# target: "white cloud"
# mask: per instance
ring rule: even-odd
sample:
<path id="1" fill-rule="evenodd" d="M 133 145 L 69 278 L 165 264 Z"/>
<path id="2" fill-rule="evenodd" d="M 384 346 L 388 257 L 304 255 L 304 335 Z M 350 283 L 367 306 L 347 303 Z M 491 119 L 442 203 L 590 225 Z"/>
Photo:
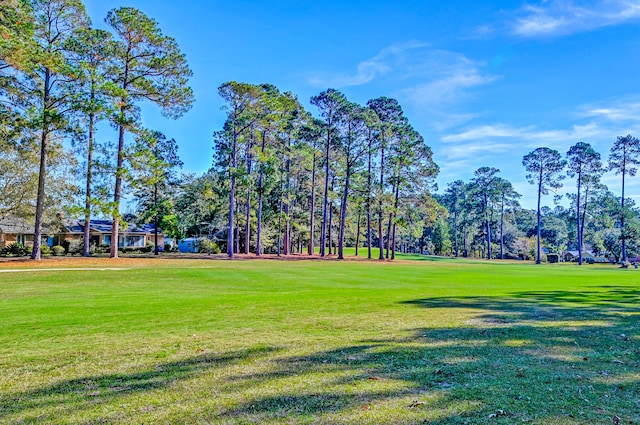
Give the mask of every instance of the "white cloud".
<path id="1" fill-rule="evenodd" d="M 371 58 L 363 61 L 357 64 L 355 73 L 349 74 L 341 74 L 319 73 L 309 76 L 309 83 L 314 86 L 319 87 L 332 87 L 339 88 L 362 85 L 370 82 L 379 77 L 392 71 L 397 71 L 399 67 L 410 59 L 410 51 L 426 47 L 426 44 L 418 41 L 412 41 L 408 42 L 395 44 L 381 50 L 378 54 Z"/>
<path id="2" fill-rule="evenodd" d="M 551 147 L 565 147 L 578 141 L 589 141 L 591 142 L 611 137 L 610 129 L 604 128 L 594 122 L 581 125 L 574 125 L 568 129 L 539 129 L 534 126 L 517 127 L 504 124 L 486 125 L 470 128 L 460 133 L 447 135 L 443 136 L 441 140 L 446 143 L 457 143 L 471 140 L 483 142 L 491 141 L 498 138 L 507 139 L 514 139 L 527 147 L 536 147 L 541 144 Z"/>
<path id="3" fill-rule="evenodd" d="M 627 96 L 622 98 L 607 101 L 600 104 L 585 105 L 579 109 L 578 116 L 585 117 L 608 120 L 614 122 L 635 122 L 640 121 L 640 97 Z"/>
<path id="4" fill-rule="evenodd" d="M 512 32 L 523 37 L 555 36 L 572 34 L 578 32 L 587 31 L 607 26 L 616 25 L 640 20 L 640 0 L 598 0 L 585 5 L 585 1 L 579 5 L 567 0 L 556 0 L 550 2 L 544 1 L 539 5 L 526 5 L 521 12 L 523 16 L 517 19 L 512 27 Z"/>
<path id="5" fill-rule="evenodd" d="M 468 98 L 474 88 L 489 84 L 500 77 L 483 73 L 483 64 L 475 61 L 460 53 L 431 47 L 426 43 L 418 41 L 411 41 L 405 43 L 395 44 L 385 48 L 374 56 L 357 64 L 353 73 L 334 74 L 328 73 L 318 73 L 308 76 L 308 82 L 313 86 L 342 88 L 367 84 L 377 84 L 381 87 L 380 92 L 396 97 L 405 106 L 417 113 L 430 115 L 430 125 L 439 131 L 462 124 L 483 114 L 471 113 L 458 109 L 459 105 Z"/>

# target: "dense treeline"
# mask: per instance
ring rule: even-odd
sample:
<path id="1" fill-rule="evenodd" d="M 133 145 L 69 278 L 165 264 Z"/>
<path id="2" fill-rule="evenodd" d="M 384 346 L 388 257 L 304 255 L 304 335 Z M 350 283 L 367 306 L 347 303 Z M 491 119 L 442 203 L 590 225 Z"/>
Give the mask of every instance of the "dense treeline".
<path id="1" fill-rule="evenodd" d="M 330 89 L 312 97 L 311 102 L 317 109 L 321 118 L 314 118 L 292 93 L 280 92 L 275 86 L 228 82 L 218 89 L 226 103 L 227 119 L 223 129 L 215 133 L 214 165 L 210 173 L 223 186 L 228 198 L 226 205 L 227 225 L 218 222 L 217 235 L 225 234 L 223 242 L 229 257 L 236 253 L 254 253 L 259 256 L 266 251 L 285 255 L 305 251 L 311 255 L 318 246 L 320 257 L 333 253 L 343 259 L 345 246 L 359 245 L 362 235 L 370 258 L 373 246 L 381 247 L 380 256 L 394 258 L 398 240 L 398 223 L 410 222 L 421 229 L 429 225 L 430 214 L 411 214 L 417 211 L 410 206 L 432 204 L 429 189 L 438 169 L 432 158 L 432 153 L 420 134 L 411 126 L 397 101 L 383 97 L 371 100 L 364 106 L 350 101 L 339 91 Z"/>
<path id="2" fill-rule="evenodd" d="M 640 214 L 631 198 L 625 197 L 625 179 L 635 175 L 640 155 L 640 142 L 631 135 L 617 138 L 606 160 L 588 143 L 578 142 L 564 154 L 543 146 L 522 158 L 527 177 L 537 194 L 537 210 L 523 209 L 519 204 L 520 195 L 495 167 L 479 167 L 469 181 L 453 181 L 438 195 L 433 182 L 439 170 L 423 137 L 413 128 L 396 99 L 380 97 L 358 105 L 333 88 L 309 98 L 310 113 L 294 93 L 283 92 L 271 84 L 225 83 L 218 88 L 227 117 L 223 127 L 214 131 L 212 168 L 202 175 L 178 175 L 179 160 L 176 141 L 142 125 L 141 102 L 156 104 L 168 118 L 177 118 L 190 108 L 194 97 L 187 84 L 192 72 L 174 39 L 163 34 L 157 23 L 140 11 L 126 6 L 110 11 L 105 19 L 110 31 L 92 29 L 81 0 L 0 0 L 0 218 L 14 216 L 33 219 L 35 234 L 32 258 L 39 258 L 42 226 L 55 224 L 61 211 L 86 219 L 103 215 L 113 219 L 112 241 L 118 240 L 119 227 L 133 213 L 137 220 L 154 223 L 172 237 L 204 236 L 231 256 L 238 253 L 257 255 L 303 253 L 344 257 L 344 247 L 356 247 L 356 254 L 392 260 L 397 250 L 447 255 L 492 258 L 535 258 L 539 263 L 548 254 L 574 249 L 581 264 L 584 251 L 621 260 L 640 254 Z M 621 176 L 622 190 L 619 196 L 609 191 L 600 180 L 607 170 Z M 105 123 L 117 130 L 117 144 L 105 143 Z M 122 217 L 122 199 L 135 199 L 136 210 Z M 541 204 L 550 194 L 566 200 L 552 209 Z M 116 244 L 112 244 L 111 256 L 118 256 Z"/>
<path id="3" fill-rule="evenodd" d="M 631 198 L 625 198 L 625 179 L 636 174 L 636 166 L 640 161 L 640 140 L 630 135 L 618 137 L 611 149 L 606 163 L 589 143 L 578 142 L 569 149 L 565 156 L 547 147 L 538 148 L 523 157 L 523 162 L 528 180 L 536 190 L 538 202 L 537 211 L 522 209 L 517 201 L 519 195 L 508 181 L 496 176 L 499 170 L 485 167 L 478 169 L 470 182 L 456 181 L 449 184 L 444 194 L 436 198 L 449 210 L 448 226 L 452 231 L 452 255 L 473 256 L 488 258 L 535 258 L 539 263 L 544 256 L 542 246 L 547 252 L 559 254 L 566 250 L 577 251 L 576 259 L 581 265 L 586 248 L 595 256 L 612 258 L 623 262 L 630 256 L 636 257 L 640 252 L 640 212 Z M 613 194 L 600 180 L 607 170 L 621 175 L 622 189 L 620 197 Z M 565 196 L 569 206 L 556 205 L 553 209 L 541 205 L 541 198 L 552 193 L 556 202 Z M 564 182 L 568 193 L 560 194 Z"/>

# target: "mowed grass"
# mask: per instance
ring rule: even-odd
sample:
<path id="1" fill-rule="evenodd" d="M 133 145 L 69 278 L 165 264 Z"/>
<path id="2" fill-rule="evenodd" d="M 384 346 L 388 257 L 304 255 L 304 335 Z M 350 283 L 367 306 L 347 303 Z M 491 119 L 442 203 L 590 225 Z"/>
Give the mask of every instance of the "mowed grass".
<path id="1" fill-rule="evenodd" d="M 401 256 L 399 262 L 351 261 L 100 260 L 91 267 L 125 268 L 121 270 L 47 270 L 0 273 L 0 424 L 244 424 L 583 424 L 640 423 L 640 271 L 606 266 L 543 265 L 438 259 L 418 256 Z M 74 267 L 73 261 L 50 266 Z M 15 267 L 10 263 L 0 264 L 0 270 Z"/>

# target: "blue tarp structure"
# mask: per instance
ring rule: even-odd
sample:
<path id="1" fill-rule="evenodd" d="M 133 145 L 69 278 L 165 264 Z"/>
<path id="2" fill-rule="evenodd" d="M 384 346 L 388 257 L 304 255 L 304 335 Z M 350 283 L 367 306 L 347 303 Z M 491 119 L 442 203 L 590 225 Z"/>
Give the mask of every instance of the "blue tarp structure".
<path id="1" fill-rule="evenodd" d="M 197 253 L 198 251 L 198 239 L 196 238 L 185 238 L 187 239 L 180 240 L 178 243 L 178 249 L 180 253 Z"/>

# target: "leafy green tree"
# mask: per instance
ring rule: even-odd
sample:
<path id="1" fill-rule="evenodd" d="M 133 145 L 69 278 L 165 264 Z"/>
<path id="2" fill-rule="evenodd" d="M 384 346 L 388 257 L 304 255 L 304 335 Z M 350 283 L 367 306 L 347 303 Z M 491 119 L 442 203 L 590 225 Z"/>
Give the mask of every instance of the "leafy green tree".
<path id="1" fill-rule="evenodd" d="M 427 191 L 439 170 L 433 159 L 432 151 L 425 143 L 423 138 L 408 122 L 399 130 L 399 136 L 391 146 L 389 162 L 393 171 L 392 180 L 394 199 L 394 203 L 392 211 L 392 223 L 390 236 L 391 254 L 391 259 L 395 259 L 396 241 L 396 234 L 401 194 L 405 196 L 414 196 L 421 191 Z"/>
<path id="2" fill-rule="evenodd" d="M 70 51 L 70 60 L 76 71 L 77 78 L 68 88 L 72 101 L 83 127 L 86 125 L 86 174 L 84 219 L 85 223 L 84 236 L 83 256 L 89 256 L 90 224 L 92 209 L 92 205 L 101 201 L 92 195 L 93 183 L 95 140 L 96 122 L 105 118 L 109 111 L 110 93 L 112 89 L 107 78 L 109 62 L 115 49 L 109 33 L 105 31 L 87 28 L 82 28 L 75 32 L 73 37 L 68 39 L 66 48 Z"/>
<path id="3" fill-rule="evenodd" d="M 138 203 L 138 214 L 145 221 L 153 220 L 154 226 L 154 254 L 159 255 L 158 236 L 158 230 L 161 222 L 164 218 L 173 214 L 171 194 L 178 182 L 177 177 L 177 169 L 181 168 L 183 164 L 179 157 L 177 144 L 174 139 L 167 139 L 165 135 L 158 131 L 151 131 L 147 130 L 139 133 L 136 138 L 136 142 L 129 156 L 134 171 L 133 186 L 135 190 L 134 196 Z"/>
<path id="4" fill-rule="evenodd" d="M 343 123 L 344 132 L 343 136 L 339 139 L 338 148 L 341 152 L 344 163 L 344 183 L 341 206 L 338 245 L 338 259 L 344 259 L 344 247 L 345 231 L 347 212 L 347 204 L 349 197 L 349 191 L 353 173 L 358 171 L 357 169 L 361 164 L 361 160 L 366 153 L 368 146 L 364 137 L 366 125 L 365 124 L 364 112 L 361 106 L 348 101 L 340 111 L 341 115 L 340 121 Z"/>
<path id="5" fill-rule="evenodd" d="M 33 9 L 31 3 L 23 0 L 0 0 L 0 72 L 10 69 L 26 70 L 35 64 L 33 55 L 37 47 L 34 38 L 34 18 Z"/>
<path id="6" fill-rule="evenodd" d="M 39 172 L 35 219 L 34 240 L 31 258 L 39 261 L 42 235 L 42 226 L 44 211 L 48 157 L 55 148 L 50 146 L 53 137 L 61 135 L 68 127 L 70 100 L 68 94 L 63 90 L 65 83 L 74 79 L 75 73 L 69 62 L 66 47 L 67 40 L 72 37 L 75 31 L 88 25 L 88 21 L 83 4 L 78 0 L 34 0 L 30 3 L 34 11 L 34 38 L 37 45 L 32 53 L 32 66 L 21 85 L 24 95 L 31 99 L 31 115 L 28 119 L 33 127 L 39 130 Z"/>
<path id="7" fill-rule="evenodd" d="M 228 140 L 228 166 L 230 183 L 229 194 L 229 203 L 227 249 L 227 255 L 231 258 L 234 253 L 234 216 L 236 205 L 236 180 L 238 173 L 238 161 L 239 143 L 244 140 L 242 136 L 248 131 L 259 118 L 258 107 L 262 92 L 258 86 L 233 81 L 222 84 L 218 89 L 219 95 L 226 101 L 227 119 L 225 126 L 224 135 Z"/>
<path id="8" fill-rule="evenodd" d="M 331 174 L 331 158 L 332 148 L 335 142 L 337 127 L 340 117 L 340 112 L 344 107 L 347 101 L 344 95 L 336 89 L 329 89 L 311 98 L 311 104 L 315 106 L 320 112 L 325 121 L 324 126 L 325 134 L 325 144 L 324 148 L 325 152 L 324 159 L 325 170 L 324 175 L 324 191 L 321 229 L 320 256 L 324 257 L 326 254 L 326 246 L 329 238 L 327 233 L 330 232 L 329 215 L 329 193 L 330 183 L 332 179 Z"/>
<path id="9" fill-rule="evenodd" d="M 564 177 L 561 173 L 564 169 L 567 163 L 562 159 L 560 154 L 555 150 L 546 147 L 542 147 L 536 149 L 523 157 L 523 165 L 528 173 L 527 178 L 530 184 L 537 184 L 537 246 L 536 263 L 540 265 L 541 261 L 541 199 L 542 195 L 548 195 L 549 191 L 558 189 L 563 186 L 561 182 Z"/>
<path id="10" fill-rule="evenodd" d="M 480 213 L 483 218 L 483 224 L 486 240 L 486 252 L 488 260 L 492 258 L 492 250 L 491 243 L 492 239 L 491 232 L 491 213 L 493 204 L 496 200 L 498 194 L 496 184 L 498 178 L 496 175 L 500 170 L 493 167 L 481 167 L 474 172 L 474 177 L 471 182 L 472 186 L 472 195 L 476 200 L 476 204 Z"/>
<path id="11" fill-rule="evenodd" d="M 384 204 L 385 182 L 385 152 L 388 146 L 396 136 L 399 130 L 407 121 L 402 109 L 397 100 L 386 97 L 379 97 L 368 101 L 367 106 L 374 111 L 378 118 L 378 145 L 380 153 L 379 168 L 379 181 L 377 194 L 378 200 L 378 231 L 379 253 L 379 260 L 384 260 L 384 245 L 383 224 Z M 389 246 L 389 237 L 387 237 L 387 246 Z"/>
<path id="12" fill-rule="evenodd" d="M 320 148 L 322 140 L 323 130 L 323 121 L 316 119 L 311 119 L 300 129 L 300 138 L 306 145 L 311 157 L 311 173 L 310 184 L 309 207 L 309 232 L 308 255 L 314 255 L 315 244 L 314 240 L 315 226 L 315 191 L 317 172 L 318 158 L 320 154 Z"/>
<path id="13" fill-rule="evenodd" d="M 152 102 L 160 107 L 164 116 L 175 119 L 190 109 L 193 102 L 193 92 L 187 85 L 192 73 L 175 40 L 163 34 L 157 22 L 135 8 L 123 7 L 109 11 L 106 21 L 114 31 L 117 41 L 115 46 L 112 65 L 110 72 L 113 81 L 119 89 L 117 106 L 119 110 L 114 119 L 118 127 L 118 139 L 113 209 L 113 229 L 111 239 L 111 257 L 117 257 L 120 215 L 119 211 L 122 194 L 122 186 L 125 169 L 125 133 L 135 128 L 139 112 L 136 104 L 144 100 Z"/>
<path id="14" fill-rule="evenodd" d="M 625 206 L 625 180 L 626 176 L 635 176 L 637 170 L 636 166 L 640 163 L 640 140 L 630 134 L 626 136 L 619 136 L 611 149 L 608 160 L 609 170 L 614 170 L 616 175 L 622 174 L 622 189 L 620 215 L 621 236 L 626 235 L 625 230 L 625 216 L 628 215 Z M 621 237 L 621 260 L 625 261 L 627 256 L 626 253 L 626 237 Z"/>
<path id="15" fill-rule="evenodd" d="M 517 200 L 521 195 L 517 193 L 510 182 L 503 178 L 496 178 L 495 185 L 500 205 L 500 259 L 504 259 L 504 227 L 505 207 L 517 207 L 518 205 Z"/>
<path id="16" fill-rule="evenodd" d="M 583 142 L 579 142 L 567 151 L 568 164 L 567 176 L 576 177 L 577 194 L 576 199 L 577 240 L 578 250 L 578 264 L 582 266 L 583 233 L 584 231 L 584 221 L 585 215 L 580 213 L 583 205 L 585 212 L 588 201 L 588 188 L 597 183 L 603 171 L 600 159 L 600 154 L 593 149 L 590 144 Z M 585 189 L 584 197 L 580 191 Z"/>
<path id="17" fill-rule="evenodd" d="M 367 258 L 372 259 L 372 214 L 373 188 L 374 156 L 378 149 L 377 136 L 380 130 L 380 121 L 375 111 L 369 107 L 364 110 L 363 116 L 366 129 L 367 155 L 366 188 L 366 212 L 367 228 L 366 232 L 367 244 Z"/>
<path id="18" fill-rule="evenodd" d="M 461 180 L 456 180 L 456 181 L 449 183 L 443 197 L 443 203 L 449 210 L 452 214 L 453 224 L 453 237 L 454 253 L 455 257 L 459 257 L 458 224 L 458 217 L 462 209 L 465 198 L 465 183 Z"/>

